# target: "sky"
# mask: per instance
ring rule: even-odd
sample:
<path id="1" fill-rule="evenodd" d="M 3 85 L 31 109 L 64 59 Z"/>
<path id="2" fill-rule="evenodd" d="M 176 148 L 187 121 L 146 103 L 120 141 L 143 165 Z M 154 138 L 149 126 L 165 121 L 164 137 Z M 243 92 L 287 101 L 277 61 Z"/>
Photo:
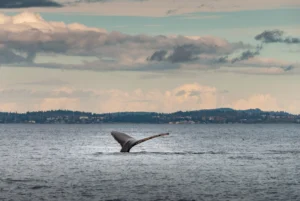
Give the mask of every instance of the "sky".
<path id="1" fill-rule="evenodd" d="M 1 0 L 0 5 L 0 111 L 19 112 L 64 109 L 98 113 L 132 111 L 170 112 L 228 107 L 238 109 L 259 108 L 263 110 L 284 111 L 300 115 L 300 94 L 298 89 L 300 85 L 300 0 L 266 0 L 262 1 L 218 0 L 55 0 Z"/>

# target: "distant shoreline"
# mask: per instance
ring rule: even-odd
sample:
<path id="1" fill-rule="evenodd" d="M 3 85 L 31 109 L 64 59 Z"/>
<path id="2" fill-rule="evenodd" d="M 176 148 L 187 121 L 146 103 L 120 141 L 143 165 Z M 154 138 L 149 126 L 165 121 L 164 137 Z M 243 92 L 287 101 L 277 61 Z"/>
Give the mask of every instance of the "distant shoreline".
<path id="1" fill-rule="evenodd" d="M 0 125 L 119 125 L 130 124 L 143 125 L 141 124 L 150 125 L 166 125 L 175 126 L 180 125 L 178 126 L 195 125 L 262 125 L 287 124 L 300 124 L 300 123 L 296 122 L 269 122 L 251 123 L 204 123 L 186 124 L 178 124 L 160 123 L 138 123 L 130 122 L 128 123 L 124 122 L 120 123 L 116 122 L 112 123 L 25 123 L 27 122 L 17 123 L 14 122 L 10 123 L 0 123 Z"/>
<path id="2" fill-rule="evenodd" d="M 132 123 L 134 122 L 124 123 L 126 122 L 120 123 L 116 122 L 112 123 L 27 123 L 23 122 L 21 123 L 17 123 L 11 122 L 13 123 L 0 123 L 0 125 L 68 125 L 72 126 L 77 125 L 119 125 L 132 125 L 130 124 L 139 125 L 163 125 L 176 126 L 180 126 L 205 125 L 296 125 L 300 124 L 300 123 L 296 122 L 270 122 L 250 123 L 205 123 L 185 124 L 179 124 L 159 123 Z"/>
<path id="3" fill-rule="evenodd" d="M 259 109 L 237 110 L 229 108 L 220 108 L 216 109 L 199 110 L 189 111 L 180 111 L 172 113 L 142 112 L 126 112 L 106 113 L 100 114 L 66 110 L 59 110 L 43 111 L 20 113 L 0 112 L 0 124 L 10 124 L 12 123 L 19 124 L 87 124 L 140 124 L 138 123 L 147 124 L 185 124 L 183 125 L 192 124 L 281 124 L 300 123 L 300 115 L 296 115 L 281 111 L 263 111 Z"/>

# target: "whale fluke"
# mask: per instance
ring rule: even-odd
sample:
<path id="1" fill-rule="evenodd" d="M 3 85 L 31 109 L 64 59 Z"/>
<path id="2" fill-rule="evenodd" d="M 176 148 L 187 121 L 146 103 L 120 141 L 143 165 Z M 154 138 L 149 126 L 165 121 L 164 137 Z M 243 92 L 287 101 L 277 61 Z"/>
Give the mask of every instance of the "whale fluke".
<path id="1" fill-rule="evenodd" d="M 138 140 L 124 133 L 119 132 L 115 131 L 112 131 L 111 134 L 114 138 L 121 146 L 122 147 L 120 152 L 129 152 L 132 147 L 136 145 L 151 139 L 162 136 L 169 135 L 169 133 L 163 133 L 155 135 Z"/>

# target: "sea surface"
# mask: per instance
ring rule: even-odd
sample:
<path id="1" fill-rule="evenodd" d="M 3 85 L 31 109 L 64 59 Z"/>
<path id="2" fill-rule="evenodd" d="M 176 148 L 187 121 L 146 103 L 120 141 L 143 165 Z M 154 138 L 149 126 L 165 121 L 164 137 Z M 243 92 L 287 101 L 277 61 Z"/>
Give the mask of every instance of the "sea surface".
<path id="1" fill-rule="evenodd" d="M 186 125 L 117 124 L 91 125 L 33 125 L 19 124 L 5 125 L 1 124 L 0 129 L 0 200 L 33 201 L 51 200 L 56 201 L 65 201 L 70 200 L 79 201 L 126 200 L 130 201 L 141 200 L 145 201 L 150 200 L 215 200 L 253 200 L 257 201 L 268 200 L 300 200 L 300 124 L 258 124 Z M 169 131 L 170 135 L 153 139 L 135 146 L 130 153 L 119 153 L 121 147 L 109 133 L 114 130 L 124 132 L 138 139 Z"/>

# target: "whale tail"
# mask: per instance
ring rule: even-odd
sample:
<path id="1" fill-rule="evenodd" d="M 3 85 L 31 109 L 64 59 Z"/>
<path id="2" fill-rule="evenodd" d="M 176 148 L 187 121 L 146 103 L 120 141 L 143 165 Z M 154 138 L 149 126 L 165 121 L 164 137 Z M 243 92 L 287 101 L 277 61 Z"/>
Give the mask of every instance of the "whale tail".
<path id="1" fill-rule="evenodd" d="M 169 135 L 169 133 L 163 133 L 155 135 L 138 140 L 124 133 L 119 132 L 115 131 L 112 131 L 111 134 L 114 138 L 121 146 L 122 147 L 121 152 L 129 152 L 132 147 L 136 145 L 154 138 L 164 136 Z"/>

